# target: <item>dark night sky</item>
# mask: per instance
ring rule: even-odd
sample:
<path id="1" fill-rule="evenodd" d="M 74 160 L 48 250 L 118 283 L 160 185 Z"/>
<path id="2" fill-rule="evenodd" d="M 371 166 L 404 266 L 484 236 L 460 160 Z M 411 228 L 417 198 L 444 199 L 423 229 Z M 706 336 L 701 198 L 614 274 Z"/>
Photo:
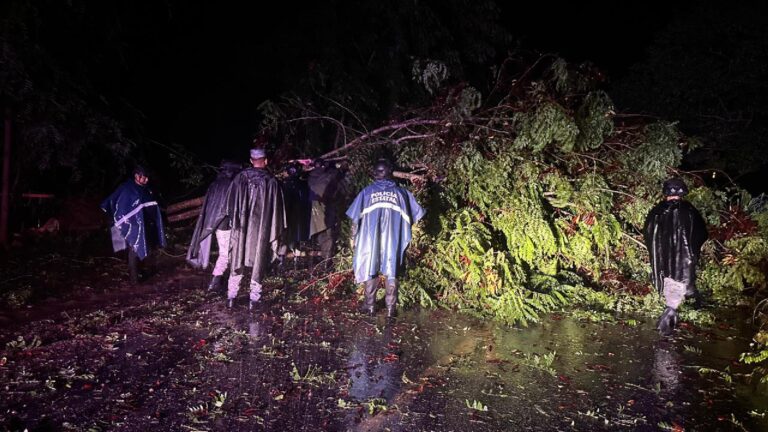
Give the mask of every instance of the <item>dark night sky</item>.
<path id="1" fill-rule="evenodd" d="M 615 79 L 621 77 L 633 63 L 641 61 L 656 32 L 662 29 L 677 16 L 689 12 L 695 1 L 661 2 L 653 0 L 640 2 L 566 2 L 556 5 L 546 2 L 531 2 L 522 8 L 515 1 L 501 1 L 502 13 L 501 20 L 513 35 L 519 37 L 527 48 L 560 54 L 571 62 L 591 61 Z"/>
<path id="2" fill-rule="evenodd" d="M 212 163 L 222 155 L 221 148 L 232 149 L 247 145 L 259 122 L 256 106 L 265 99 L 272 98 L 291 86 L 305 71 L 309 62 L 318 50 L 315 19 L 318 5 L 302 8 L 291 2 L 283 2 L 268 8 L 255 4 L 234 7 L 192 6 L 169 13 L 158 6 L 122 6 L 123 23 L 139 22 L 139 27 L 123 29 L 130 39 L 125 50 L 126 76 L 114 81 L 113 90 L 137 107 L 146 117 L 146 133 L 159 140 L 181 142 Z M 525 48 L 562 54 L 569 61 L 591 60 L 613 79 L 619 78 L 631 64 L 640 61 L 654 34 L 676 15 L 685 11 L 686 6 L 663 7 L 661 2 L 618 2 L 608 5 L 584 5 L 573 2 L 556 8 L 547 3 L 537 2 L 520 6 L 518 2 L 502 1 L 500 21 Z M 158 18 L 147 27 L 147 16 Z"/>
<path id="3" fill-rule="evenodd" d="M 325 23 L 328 5 L 341 9 L 351 9 L 344 0 L 305 3 L 288 0 L 280 2 L 207 3 L 172 0 L 140 0 L 128 2 L 85 0 L 63 3 L 52 0 L 42 2 L 38 9 L 43 16 L 41 37 L 57 61 L 65 64 L 73 58 L 71 68 L 81 67 L 85 58 L 88 78 L 98 94 L 104 95 L 117 118 L 129 118 L 132 111 L 140 113 L 142 129 L 132 135 L 183 145 L 208 163 L 216 163 L 222 157 L 239 157 L 258 128 L 259 117 L 257 106 L 263 101 L 280 95 L 306 76 L 309 65 L 323 55 L 326 41 L 344 33 L 333 31 L 333 25 L 354 28 L 354 16 L 338 15 L 341 22 Z M 591 61 L 608 76 L 608 86 L 622 78 L 632 65 L 644 59 L 646 50 L 656 34 L 676 18 L 684 16 L 702 3 L 686 0 L 671 5 L 657 0 L 641 2 L 572 2 L 556 5 L 546 2 L 524 2 L 497 0 L 500 10 L 498 21 L 512 36 L 511 46 L 519 44 L 524 50 L 559 54 L 570 62 Z M 56 19 L 72 15 L 81 5 L 86 17 L 78 20 Z M 434 6 L 442 4 L 434 0 L 419 0 Z"/>

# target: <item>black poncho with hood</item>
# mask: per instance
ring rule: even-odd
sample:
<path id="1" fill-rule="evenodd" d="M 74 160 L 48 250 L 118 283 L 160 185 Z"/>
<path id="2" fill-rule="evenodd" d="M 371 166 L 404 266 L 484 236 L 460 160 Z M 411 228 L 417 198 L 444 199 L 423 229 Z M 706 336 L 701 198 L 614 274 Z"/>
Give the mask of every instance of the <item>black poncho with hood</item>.
<path id="1" fill-rule="evenodd" d="M 230 246 L 230 269 L 236 274 L 242 274 L 246 268 L 254 268 L 251 280 L 260 282 L 265 274 L 271 261 L 276 257 L 278 248 L 283 240 L 286 221 L 283 193 L 277 180 L 264 169 L 250 167 L 236 175 L 228 191 L 226 213 L 230 218 L 231 229 Z"/>
<path id="2" fill-rule="evenodd" d="M 216 230 L 230 230 L 229 218 L 225 215 L 225 207 L 228 190 L 234 177 L 242 168 L 239 163 L 228 161 L 222 161 L 217 177 L 209 187 L 205 196 L 202 208 L 195 227 L 187 256 L 187 262 L 195 268 L 207 268 L 209 263 L 212 237 Z M 227 253 L 225 250 L 218 253 Z"/>
<path id="3" fill-rule="evenodd" d="M 285 202 L 285 207 L 287 222 L 286 245 L 296 248 L 300 242 L 309 240 L 309 233 L 311 210 L 310 194 L 308 185 L 306 180 L 297 175 L 291 176 L 284 180 L 282 184 Z"/>
<path id="4" fill-rule="evenodd" d="M 311 206 L 311 216 L 309 230 L 309 236 L 312 237 L 319 233 L 332 228 L 338 223 L 338 217 L 335 199 L 339 184 L 343 176 L 343 172 L 333 166 L 317 167 L 310 172 L 307 180 L 310 192 Z"/>
<path id="5" fill-rule="evenodd" d="M 643 231 L 645 242 L 649 252 L 652 270 L 652 281 L 659 293 L 663 294 L 664 277 L 668 277 L 686 285 L 688 293 L 695 290 L 696 265 L 702 245 L 707 240 L 708 236 L 705 223 L 697 209 L 687 201 L 679 199 L 664 201 L 658 204 L 650 211 L 646 219 Z"/>

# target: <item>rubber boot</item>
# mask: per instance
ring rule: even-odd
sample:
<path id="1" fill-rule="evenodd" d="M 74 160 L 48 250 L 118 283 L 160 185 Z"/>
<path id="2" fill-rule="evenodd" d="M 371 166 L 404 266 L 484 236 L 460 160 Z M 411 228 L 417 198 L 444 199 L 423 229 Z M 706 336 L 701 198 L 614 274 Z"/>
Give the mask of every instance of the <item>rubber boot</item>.
<path id="1" fill-rule="evenodd" d="M 393 279 L 388 279 L 386 282 L 385 294 L 385 298 L 387 310 L 387 318 L 394 318 L 397 314 L 397 306 L 398 290 L 397 281 Z"/>
<path id="2" fill-rule="evenodd" d="M 222 275 L 213 275 L 208 285 L 207 289 L 209 292 L 213 292 L 217 291 L 222 279 Z"/>
<path id="3" fill-rule="evenodd" d="M 659 319 L 657 324 L 657 328 L 662 336 L 670 336 L 673 332 L 677 324 L 678 317 L 677 316 L 677 311 L 671 307 L 667 307 Z"/>
<path id="4" fill-rule="evenodd" d="M 376 293 L 378 289 L 378 278 L 373 278 L 365 282 L 364 289 L 365 300 L 364 298 L 364 303 L 360 311 L 372 317 L 375 313 L 375 305 Z"/>
<path id="5" fill-rule="evenodd" d="M 249 304 L 249 311 L 251 311 L 258 307 L 261 298 L 261 294 L 263 287 L 261 283 L 254 281 L 250 281 Z"/>

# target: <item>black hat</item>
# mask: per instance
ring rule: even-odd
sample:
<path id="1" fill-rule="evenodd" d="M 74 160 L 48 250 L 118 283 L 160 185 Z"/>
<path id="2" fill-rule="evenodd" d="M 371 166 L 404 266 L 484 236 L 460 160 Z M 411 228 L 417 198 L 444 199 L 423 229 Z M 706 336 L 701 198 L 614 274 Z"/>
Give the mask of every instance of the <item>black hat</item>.
<path id="1" fill-rule="evenodd" d="M 133 174 L 136 175 L 142 175 L 147 177 L 151 176 L 149 170 L 144 167 L 144 166 L 136 164 L 133 170 Z"/>
<path id="2" fill-rule="evenodd" d="M 373 170 L 373 175 L 374 179 L 379 180 L 390 178 L 392 175 L 393 170 L 392 163 L 387 159 L 382 158 L 377 161 L 374 165 Z"/>
<path id="3" fill-rule="evenodd" d="M 682 197 L 688 194 L 688 187 L 682 179 L 678 178 L 672 178 L 667 180 L 663 184 L 662 191 L 665 196 L 675 196 Z"/>

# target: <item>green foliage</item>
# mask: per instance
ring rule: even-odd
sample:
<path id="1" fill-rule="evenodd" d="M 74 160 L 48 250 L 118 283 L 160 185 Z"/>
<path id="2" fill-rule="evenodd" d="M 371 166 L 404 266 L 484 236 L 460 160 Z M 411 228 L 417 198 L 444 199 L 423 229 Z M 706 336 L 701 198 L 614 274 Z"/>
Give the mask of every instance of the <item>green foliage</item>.
<path id="1" fill-rule="evenodd" d="M 432 60 L 424 60 L 418 59 L 413 62 L 411 76 L 412 80 L 421 85 L 431 96 L 440 88 L 442 84 L 449 76 L 449 72 L 448 68 L 444 62 Z"/>
<path id="2" fill-rule="evenodd" d="M 541 355 L 535 353 L 531 354 L 524 354 L 524 359 L 523 363 L 533 368 L 541 370 L 546 372 L 552 376 L 556 376 L 557 374 L 556 370 L 552 366 L 557 355 L 556 350 L 548 353 Z"/>
<path id="3" fill-rule="evenodd" d="M 575 72 L 556 59 L 544 72 L 549 78 L 533 77 L 520 91 L 497 106 L 482 107 L 474 96 L 462 98 L 457 90 L 428 110 L 430 122 L 417 126 L 417 120 L 400 130 L 387 130 L 386 137 L 372 137 L 345 153 L 349 167 L 347 184 L 350 195 L 369 182 L 370 162 L 382 154 L 395 157 L 397 167 L 412 168 L 425 177 L 411 184 L 427 211 L 425 221 L 416 227 L 409 253 L 409 270 L 401 285 L 401 302 L 452 308 L 507 323 L 524 325 L 537 321 L 542 314 L 576 303 L 601 315 L 659 313 L 664 306 L 650 287 L 648 257 L 640 232 L 649 210 L 659 201 L 661 182 L 673 173 L 683 176 L 691 187 L 690 200 L 701 209 L 715 240 L 707 242 L 699 271 L 699 286 L 717 302 L 733 303 L 743 299 L 743 290 L 766 291 L 765 262 L 768 252 L 760 217 L 764 207 L 736 189 L 716 190 L 702 186 L 699 179 L 678 172 L 686 141 L 673 123 L 663 122 L 625 126 L 613 124 L 613 103 L 603 91 L 579 92 L 575 82 L 587 83 L 583 70 Z M 712 323 L 712 314 L 682 310 L 685 318 L 700 323 Z M 416 135 L 428 137 L 418 141 L 397 141 L 403 137 Z"/>
<path id="4" fill-rule="evenodd" d="M 605 92 L 601 91 L 589 93 L 578 110 L 575 117 L 579 132 L 576 143 L 576 147 L 580 150 L 591 150 L 600 146 L 603 142 L 605 138 L 613 132 L 613 122 L 611 116 L 614 110 L 613 103 Z"/>
<path id="5" fill-rule="evenodd" d="M 750 288 L 758 292 L 765 292 L 768 282 L 765 271 L 768 260 L 768 241 L 765 237 L 747 236 L 727 240 L 723 245 L 723 250 L 717 255 L 721 256 L 720 260 L 713 251 L 707 249 L 702 269 L 697 276 L 697 283 L 700 288 L 711 293 L 712 297 L 719 302 L 726 304 L 737 304 L 746 302 L 743 291 Z"/>
<path id="6" fill-rule="evenodd" d="M 628 151 L 620 157 L 627 170 L 634 173 L 635 177 L 650 184 L 659 184 L 669 176 L 669 169 L 679 166 L 682 160 L 682 151 L 678 145 L 680 134 L 673 123 L 658 122 L 647 126 L 644 132 L 644 139 L 640 145 Z"/>
<path id="7" fill-rule="evenodd" d="M 521 149 L 529 149 L 535 152 L 540 152 L 550 145 L 555 145 L 561 152 L 569 152 L 573 150 L 579 133 L 579 129 L 574 119 L 569 116 L 561 106 L 550 102 L 545 102 L 534 111 L 529 113 L 517 113 L 514 117 L 515 122 L 519 124 L 518 135 L 514 142 L 515 147 Z"/>
<path id="8" fill-rule="evenodd" d="M 689 201 L 698 209 L 702 216 L 709 225 L 715 226 L 719 224 L 721 212 L 725 211 L 727 202 L 727 195 L 725 191 L 716 190 L 704 187 L 697 187 L 691 189 L 686 198 Z"/>
<path id="9" fill-rule="evenodd" d="M 470 403 L 468 399 L 465 399 L 465 403 L 466 407 L 472 410 L 480 411 L 483 412 L 487 412 L 488 410 L 488 406 L 483 404 L 482 402 L 475 400 L 474 400 Z"/>

